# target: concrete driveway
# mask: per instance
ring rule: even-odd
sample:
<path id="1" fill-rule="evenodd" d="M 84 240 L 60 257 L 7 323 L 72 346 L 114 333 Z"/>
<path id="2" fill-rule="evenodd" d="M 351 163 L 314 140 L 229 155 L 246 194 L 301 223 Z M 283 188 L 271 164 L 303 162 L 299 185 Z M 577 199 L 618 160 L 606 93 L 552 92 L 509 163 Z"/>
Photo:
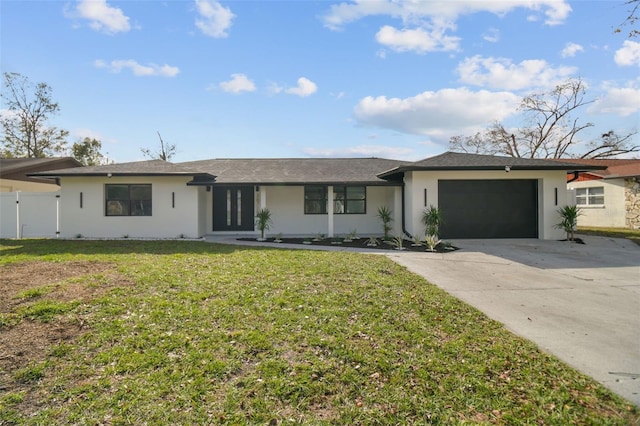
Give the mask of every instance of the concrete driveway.
<path id="1" fill-rule="evenodd" d="M 453 243 L 462 249 L 445 255 L 425 253 L 392 253 L 389 257 L 453 295 L 474 306 L 515 333 L 534 342 L 541 348 L 595 379 L 620 395 L 640 406 L 640 246 L 627 240 L 585 236 L 580 236 L 585 241 L 584 245 L 557 241 L 525 240 L 457 240 Z"/>

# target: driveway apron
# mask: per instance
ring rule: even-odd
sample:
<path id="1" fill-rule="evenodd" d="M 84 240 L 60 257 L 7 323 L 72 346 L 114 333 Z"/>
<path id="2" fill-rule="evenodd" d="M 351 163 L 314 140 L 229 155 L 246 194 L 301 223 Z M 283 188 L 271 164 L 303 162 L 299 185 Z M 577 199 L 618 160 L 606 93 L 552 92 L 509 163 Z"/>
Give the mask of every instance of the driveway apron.
<path id="1" fill-rule="evenodd" d="M 592 377 L 621 396 L 640 406 L 640 246 L 623 239 L 581 236 L 586 244 L 537 240 L 457 240 L 452 243 L 461 249 L 448 254 L 416 253 L 394 253 L 387 256 L 453 295 L 477 308 L 515 333 L 534 342 L 542 349 L 554 355 L 578 370 Z"/>

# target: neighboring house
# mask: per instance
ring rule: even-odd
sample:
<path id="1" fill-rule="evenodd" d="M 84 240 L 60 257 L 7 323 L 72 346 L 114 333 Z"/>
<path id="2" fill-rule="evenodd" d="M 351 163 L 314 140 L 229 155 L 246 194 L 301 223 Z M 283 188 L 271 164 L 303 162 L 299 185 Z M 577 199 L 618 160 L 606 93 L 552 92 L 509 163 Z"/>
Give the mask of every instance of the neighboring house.
<path id="1" fill-rule="evenodd" d="M 49 179 L 27 176 L 28 174 L 43 171 L 81 167 L 81 163 L 70 157 L 62 157 L 58 158 L 0 158 L 0 192 L 47 192 L 56 191 L 60 189 L 56 182 Z"/>
<path id="2" fill-rule="evenodd" d="M 640 159 L 615 159 L 589 160 L 577 159 L 575 160 L 568 160 L 582 165 L 607 167 L 605 170 L 597 170 L 585 171 L 569 176 L 567 185 L 570 190 L 575 191 L 575 202 L 583 211 L 577 222 L 581 226 L 612 227 L 624 227 L 634 229 L 640 229 Z"/>
<path id="3" fill-rule="evenodd" d="M 380 235 L 383 229 L 376 213 L 379 207 L 386 206 L 394 212 L 393 235 L 420 235 L 425 232 L 421 220 L 423 210 L 432 204 L 443 211 L 444 222 L 440 233 L 442 238 L 526 238 L 561 239 L 564 233 L 555 227 L 558 221 L 557 208 L 569 201 L 565 174 L 599 168 L 545 160 L 512 158 L 447 152 L 418 162 L 407 162 L 376 158 L 324 159 L 216 159 L 175 164 L 158 160 L 42 172 L 33 175 L 59 180 L 61 187 L 61 236 L 69 238 L 79 235 L 90 237 L 197 237 L 209 234 L 256 234 L 255 215 L 260 208 L 268 208 L 272 213 L 271 234 L 298 235 L 324 234 L 329 237 L 346 234 L 355 229 L 359 235 Z"/>

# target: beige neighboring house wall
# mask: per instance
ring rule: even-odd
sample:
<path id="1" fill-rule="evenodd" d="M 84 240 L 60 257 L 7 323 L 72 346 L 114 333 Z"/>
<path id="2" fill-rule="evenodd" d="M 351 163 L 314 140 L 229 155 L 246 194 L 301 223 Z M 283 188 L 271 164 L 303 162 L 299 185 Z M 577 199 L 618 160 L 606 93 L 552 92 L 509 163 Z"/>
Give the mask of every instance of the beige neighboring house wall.
<path id="1" fill-rule="evenodd" d="M 55 192 L 61 188 L 53 182 L 48 184 L 46 183 L 33 182 L 0 178 L 0 192 L 19 192 L 17 191 L 26 192 Z"/>
<path id="2" fill-rule="evenodd" d="M 603 169 L 582 172 L 573 177 L 574 181 L 568 182 L 568 188 L 577 191 L 587 188 L 602 188 L 604 192 L 604 202 L 598 205 L 578 204 L 583 213 L 579 218 L 578 222 L 579 226 L 604 227 L 614 227 L 636 229 L 640 229 L 640 159 L 576 159 L 576 163 L 592 166 L 598 166 Z"/>
<path id="3" fill-rule="evenodd" d="M 625 194 L 625 179 L 620 178 L 618 179 L 602 179 L 572 182 L 568 184 L 569 189 L 573 191 L 583 188 L 603 188 L 604 192 L 604 203 L 593 205 L 578 205 L 583 213 L 578 219 L 578 226 L 597 227 L 626 227 Z"/>
<path id="4" fill-rule="evenodd" d="M 60 189 L 55 180 L 28 176 L 29 173 L 79 167 L 83 165 L 73 158 L 69 157 L 54 157 L 52 158 L 0 158 L 0 192 L 54 192 Z"/>

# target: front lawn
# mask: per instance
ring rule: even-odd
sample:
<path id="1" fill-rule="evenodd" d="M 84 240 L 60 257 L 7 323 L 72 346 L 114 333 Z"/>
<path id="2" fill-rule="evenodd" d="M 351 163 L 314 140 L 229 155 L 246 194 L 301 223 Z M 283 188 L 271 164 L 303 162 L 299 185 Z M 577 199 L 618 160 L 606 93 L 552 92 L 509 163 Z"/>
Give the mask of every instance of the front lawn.
<path id="1" fill-rule="evenodd" d="M 618 238 L 625 238 L 631 240 L 640 246 L 640 230 L 637 230 L 625 228 L 612 228 L 590 227 L 580 227 L 577 229 L 577 233 L 587 235 L 591 235 L 607 237 Z"/>
<path id="2" fill-rule="evenodd" d="M 592 380 L 537 349 L 532 343 L 512 335 L 499 324 L 382 256 L 233 246 L 181 241 L 87 241 L 1 240 L 0 245 L 0 424 L 445 424 L 468 423 L 503 424 L 634 424 L 640 417 L 639 411 Z"/>

